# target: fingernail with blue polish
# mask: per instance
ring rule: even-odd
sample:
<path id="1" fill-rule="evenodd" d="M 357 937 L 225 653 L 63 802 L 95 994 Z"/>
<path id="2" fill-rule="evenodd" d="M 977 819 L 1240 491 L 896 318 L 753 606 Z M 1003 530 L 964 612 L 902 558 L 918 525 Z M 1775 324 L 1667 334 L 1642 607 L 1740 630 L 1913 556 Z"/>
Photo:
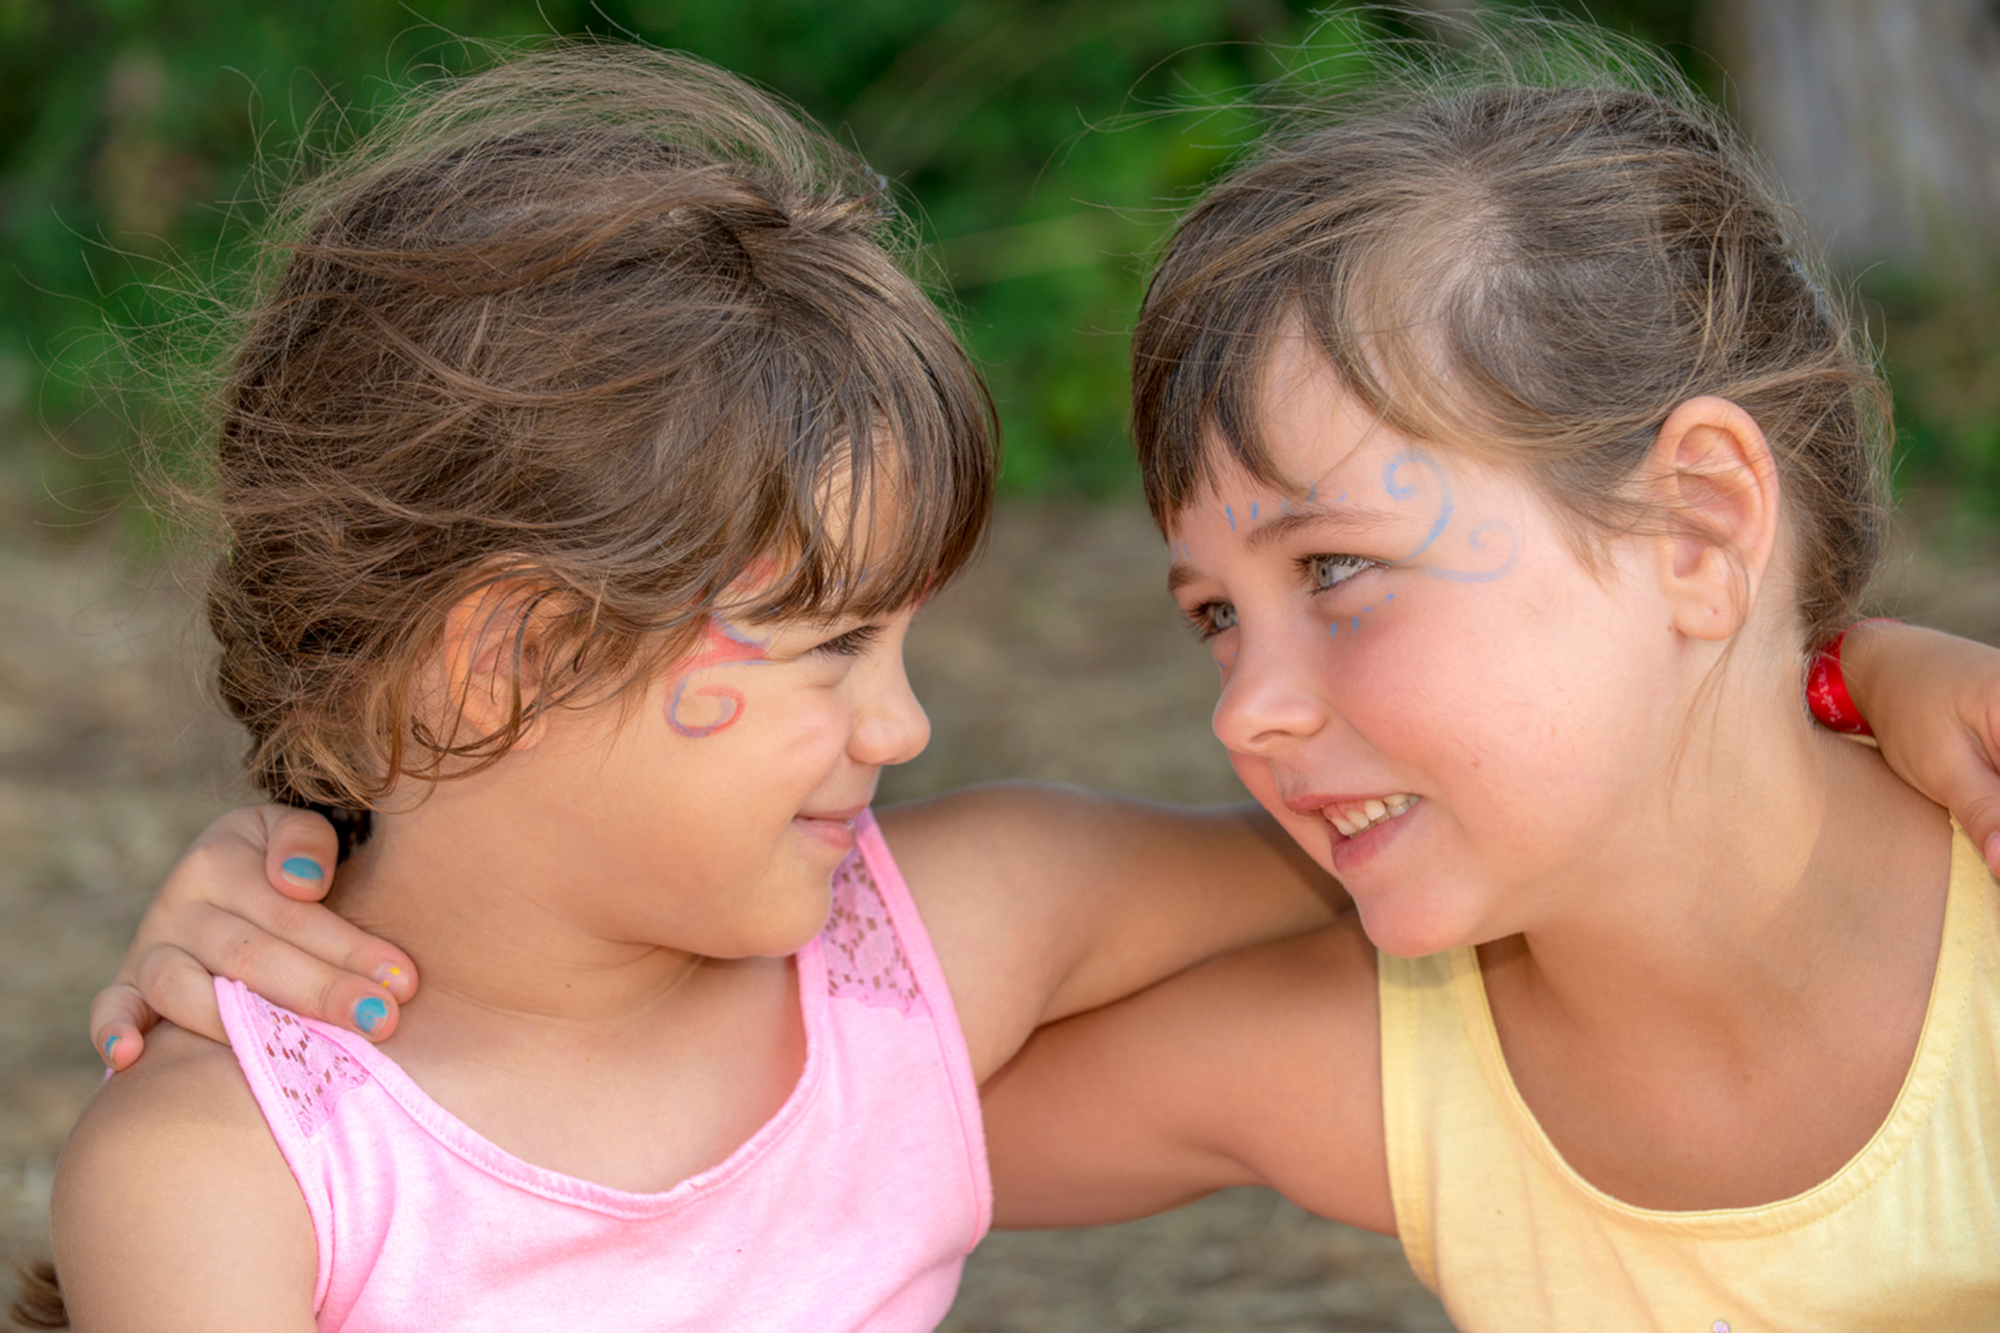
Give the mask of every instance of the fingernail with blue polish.
<path id="1" fill-rule="evenodd" d="M 324 880 L 324 873 L 320 865 L 312 859 L 300 855 L 285 859 L 281 864 L 281 870 L 287 877 L 297 881 L 313 884 L 317 884 Z"/>
<path id="2" fill-rule="evenodd" d="M 355 1023 L 362 1033 L 372 1035 L 386 1018 L 387 1010 L 385 1002 L 379 997 L 370 996 L 359 1001 L 355 1006 L 354 1015 Z"/>
<path id="3" fill-rule="evenodd" d="M 120 1039 L 120 1034 L 113 1034 L 107 1038 L 104 1044 L 104 1054 L 108 1063 L 112 1058 L 115 1045 Z"/>

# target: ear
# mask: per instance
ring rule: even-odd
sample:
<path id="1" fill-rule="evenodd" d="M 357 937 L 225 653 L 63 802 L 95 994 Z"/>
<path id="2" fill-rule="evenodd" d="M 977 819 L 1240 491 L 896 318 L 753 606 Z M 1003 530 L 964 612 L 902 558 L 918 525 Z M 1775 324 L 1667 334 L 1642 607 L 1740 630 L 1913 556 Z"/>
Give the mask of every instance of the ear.
<path id="1" fill-rule="evenodd" d="M 1656 495 L 1672 516 L 1670 528 L 1657 539 L 1659 576 L 1672 613 L 1672 627 L 1692 638 L 1721 641 L 1733 636 L 1748 618 L 1775 551 L 1783 520 L 1777 469 L 1766 438 L 1754 419 L 1735 403 L 1713 396 L 1685 401 L 1671 413 L 1657 434 L 1647 469 Z"/>
<path id="2" fill-rule="evenodd" d="M 462 597 L 447 614 L 437 657 L 444 694 L 440 706 L 448 711 L 441 734 L 452 735 L 473 738 L 491 737 L 511 724 L 517 708 L 526 709 L 532 702 L 545 674 L 546 640 L 551 618 L 547 589 L 517 578 L 491 583 Z M 531 722 L 516 740 L 513 749 L 532 745 L 539 728 Z"/>

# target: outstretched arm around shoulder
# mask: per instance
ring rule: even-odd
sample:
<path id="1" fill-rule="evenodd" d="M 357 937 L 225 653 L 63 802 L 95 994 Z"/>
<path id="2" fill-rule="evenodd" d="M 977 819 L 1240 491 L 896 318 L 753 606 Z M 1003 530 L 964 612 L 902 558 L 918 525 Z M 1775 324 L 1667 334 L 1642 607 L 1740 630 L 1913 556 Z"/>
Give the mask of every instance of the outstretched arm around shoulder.
<path id="1" fill-rule="evenodd" d="M 312 1305 L 317 1273 L 315 1233 L 303 1199 L 228 1048 L 170 1027 L 155 1030 L 145 1060 L 110 1079 L 88 1105 L 63 1151 L 56 1177 L 51 1217 L 56 1263 L 71 1324 L 80 1331 L 200 1330 L 204 1333 L 309 1331 L 315 1327 Z"/>

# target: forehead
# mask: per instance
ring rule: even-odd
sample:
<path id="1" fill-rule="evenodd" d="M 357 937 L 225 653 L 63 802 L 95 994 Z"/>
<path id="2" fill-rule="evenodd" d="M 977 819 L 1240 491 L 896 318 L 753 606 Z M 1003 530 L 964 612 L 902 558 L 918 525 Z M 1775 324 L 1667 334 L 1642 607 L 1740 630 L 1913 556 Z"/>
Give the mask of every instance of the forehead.
<path id="1" fill-rule="evenodd" d="M 1256 380 L 1257 442 L 1274 475 L 1269 481 L 1259 481 L 1236 458 L 1220 427 L 1211 422 L 1204 431 L 1210 462 L 1210 483 L 1193 499 L 1194 508 L 1228 493 L 1264 492 L 1308 503 L 1317 498 L 1317 492 L 1378 462 L 1383 453 L 1411 448 L 1415 442 L 1383 421 L 1341 382 L 1328 360 L 1303 330 L 1295 327 L 1276 337 Z"/>

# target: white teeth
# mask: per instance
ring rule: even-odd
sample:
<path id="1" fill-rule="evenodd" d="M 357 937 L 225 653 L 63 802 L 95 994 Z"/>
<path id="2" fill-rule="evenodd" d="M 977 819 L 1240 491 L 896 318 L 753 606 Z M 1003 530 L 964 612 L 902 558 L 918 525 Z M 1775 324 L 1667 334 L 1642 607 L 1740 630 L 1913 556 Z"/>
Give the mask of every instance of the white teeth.
<path id="1" fill-rule="evenodd" d="M 1344 837 L 1352 838 L 1369 827 L 1407 812 L 1420 799 L 1413 795 L 1400 793 L 1381 798 L 1370 798 L 1360 806 L 1346 809 L 1337 813 L 1330 808 L 1323 812 L 1325 816 Z"/>

